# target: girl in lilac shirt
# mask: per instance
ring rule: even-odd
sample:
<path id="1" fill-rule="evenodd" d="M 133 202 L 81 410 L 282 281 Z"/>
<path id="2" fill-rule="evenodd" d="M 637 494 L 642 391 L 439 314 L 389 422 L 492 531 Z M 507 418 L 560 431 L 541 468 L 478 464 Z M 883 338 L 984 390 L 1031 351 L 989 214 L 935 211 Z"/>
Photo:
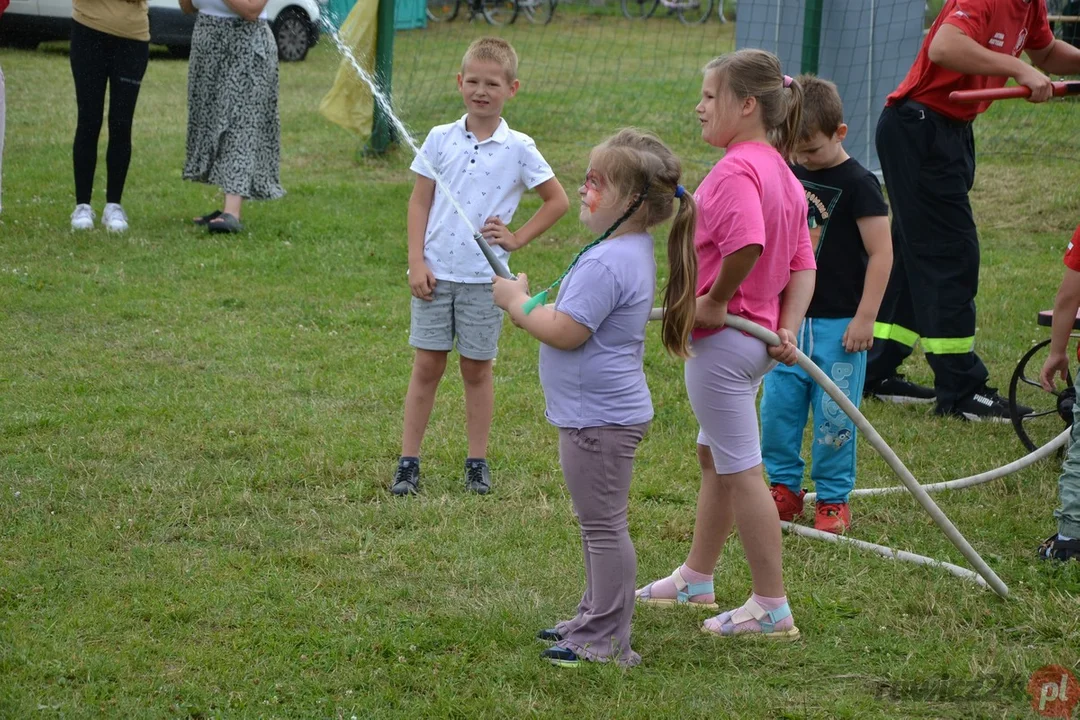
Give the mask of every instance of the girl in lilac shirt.
<path id="1" fill-rule="evenodd" d="M 670 278 L 665 297 L 667 308 L 662 334 L 667 350 L 686 358 L 695 305 L 694 201 L 678 184 L 682 172 L 678 160 L 654 135 L 625 129 L 593 150 L 584 184 L 579 189 L 581 222 L 600 238 L 584 248 L 572 264 L 554 307 L 540 306 L 530 312 L 524 307 L 529 298 L 525 275 L 513 280 L 494 279 L 494 303 L 510 313 L 513 322 L 541 341 L 540 370 L 548 420 L 560 430 L 560 462 L 581 530 L 587 586 L 574 618 L 539 632 L 539 638 L 555 642 L 541 656 L 557 666 L 574 667 L 584 660 L 636 665 L 641 659 L 629 646 L 636 576 L 636 555 L 628 531 L 627 508 L 633 458 L 654 413 L 643 369 L 645 329 L 654 302 L 656 270 L 652 237 L 646 230 L 669 219 L 679 205 L 668 240 Z"/>
<path id="2" fill-rule="evenodd" d="M 795 363 L 795 335 L 813 294 L 815 266 L 806 220 L 807 206 L 804 190 L 787 165 L 801 117 L 802 91 L 798 83 L 782 73 L 777 57 L 762 50 L 746 49 L 713 60 L 705 68 L 701 101 L 696 108 L 705 142 L 727 151 L 694 194 L 700 210 L 695 241 L 699 267 L 693 354 L 684 367 L 687 391 L 700 428 L 696 447 L 702 478 L 692 545 L 686 562 L 669 577 L 640 588 L 638 599 L 651 605 L 695 604 L 715 608 L 712 573 L 729 534 L 736 525 L 752 574 L 753 593 L 744 605 L 705 621 L 704 630 L 722 636 L 762 636 L 790 641 L 799 637 L 785 596 L 781 560 L 781 532 L 777 511 L 763 477 L 755 399 L 761 379 L 775 361 Z M 728 312 L 749 319 L 779 334 L 782 344 L 776 348 L 724 326 Z"/>

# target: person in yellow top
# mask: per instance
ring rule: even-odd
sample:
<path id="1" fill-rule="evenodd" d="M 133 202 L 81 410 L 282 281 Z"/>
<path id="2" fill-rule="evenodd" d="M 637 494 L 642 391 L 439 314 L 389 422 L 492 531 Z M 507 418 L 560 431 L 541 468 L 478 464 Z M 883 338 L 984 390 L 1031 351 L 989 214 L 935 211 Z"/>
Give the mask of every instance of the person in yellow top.
<path id="1" fill-rule="evenodd" d="M 71 218 L 72 231 L 93 229 L 95 216 L 91 205 L 97 157 L 97 146 L 103 120 L 107 86 L 109 93 L 109 139 L 106 157 L 107 167 L 106 203 L 102 215 L 102 224 L 109 232 L 125 232 L 128 228 L 128 219 L 121 205 L 121 199 L 131 158 L 131 132 L 134 113 L 143 76 L 147 66 L 150 35 L 147 0 L 73 0 L 73 19 L 71 35 L 70 59 L 78 109 L 78 116 L 73 148 L 76 206 Z"/>

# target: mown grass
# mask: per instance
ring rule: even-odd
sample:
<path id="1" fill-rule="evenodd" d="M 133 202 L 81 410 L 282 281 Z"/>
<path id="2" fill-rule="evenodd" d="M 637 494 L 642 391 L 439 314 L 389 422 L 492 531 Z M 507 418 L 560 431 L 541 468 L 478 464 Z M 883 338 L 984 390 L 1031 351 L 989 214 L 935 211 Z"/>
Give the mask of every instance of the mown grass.
<path id="1" fill-rule="evenodd" d="M 214 190 L 180 182 L 184 140 L 186 63 L 155 55 L 145 79 L 135 124 L 135 155 L 125 199 L 133 230 L 124 236 L 68 233 L 74 103 L 65 47 L 0 53 L 9 89 L 0 258 L 0 717 L 790 717 L 1031 717 L 1024 685 L 1045 664 L 1078 668 L 1080 569 L 1037 564 L 1032 548 L 1052 530 L 1058 470 L 1051 461 L 986 487 L 937 496 L 942 508 L 1013 590 L 1008 601 L 940 573 L 794 537 L 785 540 L 786 580 L 804 640 L 791 646 L 719 643 L 697 632 L 698 615 L 645 609 L 635 616 L 634 643 L 645 662 L 631 673 L 604 666 L 563 673 L 539 662 L 533 633 L 572 612 L 583 583 L 577 531 L 557 466 L 555 433 L 543 420 L 534 342 L 508 325 L 496 367 L 497 407 L 491 449 L 497 492 L 483 499 L 464 495 L 460 477 L 465 448 L 461 379 L 448 371 L 424 446 L 424 494 L 401 503 L 385 487 L 398 452 L 402 401 L 410 370 L 404 212 L 411 184 L 404 152 L 356 161 L 357 139 L 323 121 L 314 110 L 333 78 L 338 58 L 325 42 L 303 63 L 281 66 L 284 200 L 245 207 L 246 234 L 224 239 L 198 231 L 186 220 L 215 206 Z M 1065 242 L 1077 220 L 1077 171 L 1071 164 L 989 153 L 982 157 L 973 200 L 983 239 L 978 350 L 1002 386 L 1022 353 L 1045 334 L 1033 317 L 1052 301 Z M 630 501 L 641 580 L 666 575 L 687 551 L 696 493 L 695 430 L 677 363 L 663 354 L 653 329 L 646 360 L 657 416 L 641 451 Z M 939 421 L 926 410 L 867 404 L 866 414 L 924 483 L 964 476 L 1016 459 L 1022 451 L 1010 428 Z M 506 111 L 512 125 L 535 136 L 571 191 L 600 132 L 559 104 L 563 133 L 536 132 L 559 88 L 526 85 Z M 857 501 L 853 536 L 963 564 L 962 558 L 907 495 Z M 513 261 L 537 280 L 555 277 L 586 234 L 568 217 Z M 399 58 L 459 54 L 476 29 L 463 23 L 398 38 Z M 632 113 L 636 93 L 615 70 L 590 76 L 591 93 L 610 104 L 610 123 L 651 124 Z M 523 58 L 559 58 L 592 41 L 557 23 L 532 37 L 519 27 Z M 710 155 L 688 129 L 666 119 L 653 127 L 686 154 L 689 186 L 705 173 Z M 741 602 L 750 581 L 736 541 L 721 559 L 716 592 L 724 604 Z M 454 65 L 399 72 L 399 104 L 408 109 L 421 80 L 450 87 Z M 417 134 L 458 114 L 450 90 L 444 103 L 405 115 Z M 885 464 L 864 446 L 859 459 L 860 486 L 894 484 Z M 658 83 L 673 107 L 698 91 L 696 70 Z M 642 23 L 655 47 L 686 45 L 674 22 Z M 914 379 L 930 379 L 918 357 L 907 368 Z M 1045 109 L 1018 105 L 1041 128 Z"/>

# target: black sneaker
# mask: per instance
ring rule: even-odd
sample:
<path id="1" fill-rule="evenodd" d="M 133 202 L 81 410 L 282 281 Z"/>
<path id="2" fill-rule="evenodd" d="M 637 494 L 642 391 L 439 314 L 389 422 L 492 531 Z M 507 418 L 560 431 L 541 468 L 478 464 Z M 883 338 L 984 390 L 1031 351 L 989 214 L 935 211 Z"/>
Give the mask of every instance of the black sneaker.
<path id="1" fill-rule="evenodd" d="M 1038 557 L 1043 560 L 1054 560 L 1065 561 L 1072 559 L 1080 561 L 1080 539 L 1060 540 L 1058 534 L 1055 534 L 1042 543 L 1038 549 Z"/>
<path id="2" fill-rule="evenodd" d="M 465 487 L 467 491 L 482 495 L 489 493 L 491 489 L 491 480 L 489 467 L 485 459 L 467 459 L 465 463 Z"/>
<path id="3" fill-rule="evenodd" d="M 933 389 L 908 381 L 901 373 L 875 381 L 866 386 L 863 393 L 864 397 L 872 397 L 883 401 L 902 404 L 922 404 L 936 401 L 936 394 Z"/>
<path id="4" fill-rule="evenodd" d="M 554 646 L 541 652 L 541 658 L 559 667 L 568 668 L 578 668 L 581 664 L 581 659 L 571 650 L 557 646 Z"/>
<path id="5" fill-rule="evenodd" d="M 401 458 L 396 469 L 390 490 L 396 496 L 414 495 L 418 493 L 420 480 L 419 461 L 412 458 Z"/>
<path id="6" fill-rule="evenodd" d="M 934 411 L 939 415 L 953 415 L 969 421 L 1010 422 L 1009 402 L 1000 395 L 996 389 L 988 386 L 984 387 L 955 404 L 951 412 L 945 412 L 939 408 Z M 1017 410 L 1021 416 L 1032 413 L 1032 409 L 1026 406 L 1018 405 Z"/>
<path id="7" fill-rule="evenodd" d="M 539 631 L 536 636 L 536 639 L 547 642 L 559 642 L 563 640 L 562 636 L 555 628 L 547 628 Z"/>

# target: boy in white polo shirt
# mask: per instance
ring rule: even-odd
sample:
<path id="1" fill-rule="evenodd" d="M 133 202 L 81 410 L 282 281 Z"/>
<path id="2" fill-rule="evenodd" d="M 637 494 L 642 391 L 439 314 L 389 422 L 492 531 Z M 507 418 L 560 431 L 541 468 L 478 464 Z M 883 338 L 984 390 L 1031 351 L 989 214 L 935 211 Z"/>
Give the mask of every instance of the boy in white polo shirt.
<path id="1" fill-rule="evenodd" d="M 416 494 L 419 487 L 419 450 L 449 353 L 456 340 L 465 392 L 468 453 L 465 462 L 465 489 L 485 495 L 492 487 L 486 452 L 493 410 L 492 365 L 502 324 L 502 312 L 492 303 L 492 269 L 472 238 L 473 228 L 478 228 L 505 264 L 511 251 L 519 249 L 552 226 L 569 209 L 568 197 L 530 137 L 510 129 L 501 114 L 504 103 L 518 92 L 517 56 L 510 44 L 496 37 L 475 40 L 466 51 L 457 81 L 467 112 L 459 121 L 431 129 L 419 155 L 410 167 L 418 175 L 408 206 L 408 239 L 409 285 L 412 293 L 410 343 L 416 350 L 405 406 L 401 456 L 390 488 L 394 495 Z M 544 203 L 537 212 L 514 232 L 508 228 L 524 190 L 534 188 Z M 431 166 L 468 216 L 464 220 L 436 184 Z"/>

